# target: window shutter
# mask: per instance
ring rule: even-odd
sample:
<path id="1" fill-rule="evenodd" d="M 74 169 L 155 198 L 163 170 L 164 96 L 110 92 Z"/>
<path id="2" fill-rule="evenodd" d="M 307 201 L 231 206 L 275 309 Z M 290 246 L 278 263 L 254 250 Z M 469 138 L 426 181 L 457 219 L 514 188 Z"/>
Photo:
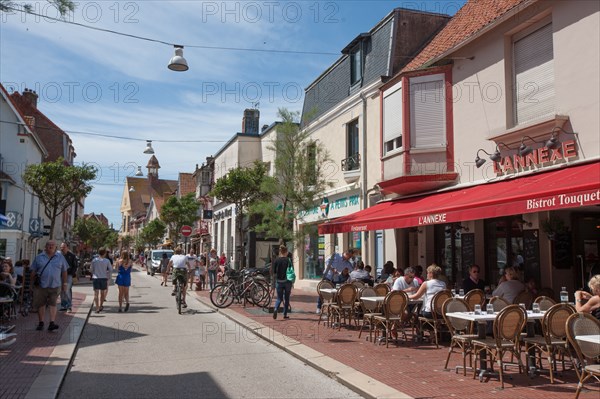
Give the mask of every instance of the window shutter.
<path id="1" fill-rule="evenodd" d="M 384 138 L 384 142 L 387 142 L 401 136 L 402 132 L 402 92 L 400 88 L 384 98 L 383 111 L 384 115 L 383 122 Z"/>
<path id="2" fill-rule="evenodd" d="M 519 125 L 542 117 L 554 114 L 555 110 L 555 101 L 554 78 L 553 55 L 552 24 L 549 24 L 514 42 L 513 51 L 516 95 L 515 114 L 515 123 Z"/>
<path id="3" fill-rule="evenodd" d="M 444 78 L 416 83 L 411 83 L 410 90 L 411 108 L 410 112 L 411 118 L 411 148 L 425 148 L 446 147 L 446 133 L 444 83 L 443 79 Z"/>

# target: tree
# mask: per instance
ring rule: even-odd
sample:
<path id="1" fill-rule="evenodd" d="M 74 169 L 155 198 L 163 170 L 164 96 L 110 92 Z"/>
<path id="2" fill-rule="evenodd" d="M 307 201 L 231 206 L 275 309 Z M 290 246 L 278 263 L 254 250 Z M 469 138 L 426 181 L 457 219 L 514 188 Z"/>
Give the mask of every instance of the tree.
<path id="1" fill-rule="evenodd" d="M 251 209 L 252 215 L 258 215 L 261 222 L 255 227 L 255 231 L 264 233 L 271 238 L 278 238 L 281 246 L 292 239 L 297 247 L 303 239 L 301 231 L 294 236 L 293 223 L 298 213 L 315 206 L 315 199 L 333 184 L 325 177 L 325 168 L 329 165 L 331 160 L 327 151 L 322 145 L 310 139 L 310 133 L 301 129 L 298 122 L 299 112 L 291 112 L 284 108 L 280 108 L 278 114 L 282 121 L 277 131 L 277 137 L 273 144 L 267 148 L 275 153 L 274 169 L 275 173 L 273 177 L 265 180 L 262 188 L 270 194 L 266 200 L 256 203 Z"/>
<path id="2" fill-rule="evenodd" d="M 104 242 L 104 247 L 111 250 L 118 246 L 118 237 L 119 239 L 118 233 L 116 230 L 112 229 L 109 228 Z"/>
<path id="3" fill-rule="evenodd" d="M 209 195 L 221 201 L 235 205 L 236 213 L 236 226 L 241 241 L 245 236 L 244 217 L 250 206 L 257 202 L 267 199 L 269 194 L 262 189 L 263 182 L 268 178 L 266 163 L 259 161 L 255 161 L 252 167 L 239 167 L 229 170 L 226 175 L 218 179 Z M 241 250 L 241 268 L 245 267 L 245 253 Z"/>
<path id="4" fill-rule="evenodd" d="M 93 250 L 97 250 L 101 247 L 106 247 L 111 248 L 115 246 L 116 242 L 113 244 L 112 240 L 115 239 L 110 237 L 114 231 L 102 223 L 95 219 L 90 219 L 78 218 L 75 222 L 72 231 L 76 236 Z"/>
<path id="5" fill-rule="evenodd" d="M 124 235 L 120 237 L 121 243 L 121 245 L 122 249 L 129 248 L 129 247 L 132 243 L 134 239 L 132 236 L 128 235 Z"/>
<path id="6" fill-rule="evenodd" d="M 183 225 L 193 225 L 198 218 L 198 213 L 199 205 L 196 201 L 194 193 L 190 193 L 180 198 L 173 196 L 169 197 L 162 206 L 161 210 L 160 219 L 169 227 L 169 238 L 175 242 Z"/>
<path id="7" fill-rule="evenodd" d="M 23 175 L 23 180 L 29 187 L 33 193 L 37 195 L 44 206 L 44 213 L 50 220 L 51 225 L 49 235 L 53 239 L 55 223 L 58 216 L 75 203 L 80 201 L 90 193 L 93 187 L 88 183 L 96 178 L 97 171 L 95 167 L 85 164 L 79 166 L 67 165 L 61 157 L 53 162 L 46 162 L 39 164 L 32 164 L 27 166 Z"/>
<path id="8" fill-rule="evenodd" d="M 166 232 L 167 227 L 165 223 L 159 219 L 154 219 L 147 224 L 141 231 L 141 236 L 143 240 L 153 247 L 162 241 Z"/>
<path id="9" fill-rule="evenodd" d="M 27 12 L 33 11 L 31 4 L 25 3 L 18 3 L 11 0 L 0 0 L 0 11 L 9 12 L 13 10 L 13 9 L 20 10 L 21 8 Z M 64 17 L 68 12 L 72 12 L 75 10 L 76 4 L 70 0 L 46 0 L 51 4 L 55 6 L 58 11 L 60 15 Z"/>

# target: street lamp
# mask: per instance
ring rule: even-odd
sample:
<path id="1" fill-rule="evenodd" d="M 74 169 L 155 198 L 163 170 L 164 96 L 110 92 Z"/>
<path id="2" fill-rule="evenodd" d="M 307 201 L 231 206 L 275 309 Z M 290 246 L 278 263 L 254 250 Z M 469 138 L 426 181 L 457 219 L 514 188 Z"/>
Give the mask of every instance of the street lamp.
<path id="1" fill-rule="evenodd" d="M 145 150 L 142 152 L 145 154 L 154 154 L 154 151 L 151 144 L 152 142 L 151 140 L 147 140 L 147 144 Z"/>
<path id="2" fill-rule="evenodd" d="M 183 46 L 179 45 L 175 45 L 175 55 L 170 60 L 168 67 L 171 70 L 180 72 L 185 71 L 189 69 L 186 59 L 183 56 Z"/>

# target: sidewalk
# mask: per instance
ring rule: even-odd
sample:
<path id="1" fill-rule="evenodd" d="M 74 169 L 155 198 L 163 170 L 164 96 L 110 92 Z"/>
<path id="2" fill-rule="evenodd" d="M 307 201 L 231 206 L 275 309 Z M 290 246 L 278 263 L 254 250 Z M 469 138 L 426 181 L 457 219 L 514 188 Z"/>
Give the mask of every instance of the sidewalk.
<path id="1" fill-rule="evenodd" d="M 333 329 L 317 324 L 318 317 L 315 313 L 317 297 L 316 292 L 294 289 L 291 299 L 292 312 L 289 320 L 283 320 L 281 316 L 274 321 L 272 315 L 250 305 L 245 309 L 240 305 L 234 304 L 227 309 L 219 311 L 242 325 L 252 329 L 264 338 L 350 387 L 367 397 L 385 397 L 444 398 L 449 397 L 472 398 L 543 398 L 547 399 L 573 397 L 577 386 L 577 378 L 574 370 L 569 369 L 555 378 L 555 383 L 551 384 L 547 373 L 531 378 L 519 373 L 516 367 L 510 367 L 505 374 L 505 387 L 503 391 L 497 377 L 485 383 L 473 378 L 473 373 L 468 371 L 466 377 L 454 371 L 454 366 L 462 363 L 461 354 L 452 354 L 449 364 L 450 370 L 443 369 L 448 352 L 448 343 L 444 341 L 438 350 L 434 344 L 427 343 L 416 344 L 412 342 L 398 345 L 391 343 L 388 349 L 384 344 L 377 345 L 365 340 L 365 334 L 358 340 L 358 329 Z M 599 385 L 590 381 L 579 397 L 596 399 L 599 395 Z M 193 295 L 206 305 L 213 307 L 207 291 L 193 291 Z M 332 359 L 327 363 L 324 359 Z"/>
<path id="2" fill-rule="evenodd" d="M 55 398 L 76 349 L 76 346 L 90 311 L 93 296 L 88 294 L 91 290 L 91 285 L 84 283 L 73 286 L 73 303 L 72 312 L 58 312 L 56 322 L 60 328 L 53 332 L 35 330 L 38 322 L 37 312 L 24 317 L 19 314 L 16 320 L 11 320 L 10 324 L 16 325 L 12 332 L 17 334 L 15 343 L 4 349 L 0 350 L 0 398 L 4 399 L 35 398 Z"/>

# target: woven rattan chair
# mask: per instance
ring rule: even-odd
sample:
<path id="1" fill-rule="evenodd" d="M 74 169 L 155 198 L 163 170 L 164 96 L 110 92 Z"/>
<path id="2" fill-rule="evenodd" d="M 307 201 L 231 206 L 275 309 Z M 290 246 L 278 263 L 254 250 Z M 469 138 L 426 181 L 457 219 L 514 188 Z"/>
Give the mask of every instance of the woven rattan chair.
<path id="1" fill-rule="evenodd" d="M 386 296 L 390 291 L 390 287 L 385 283 L 380 283 L 378 284 L 377 284 L 373 287 L 377 294 L 377 296 Z"/>
<path id="2" fill-rule="evenodd" d="M 540 304 L 539 305 L 541 311 L 546 311 L 550 309 L 551 307 L 557 303 L 553 298 L 545 296 L 537 296 L 539 297 L 535 298 L 534 303 Z"/>
<path id="3" fill-rule="evenodd" d="M 545 296 L 550 298 L 554 300 L 556 300 L 556 297 L 553 289 L 549 287 L 544 287 L 540 289 L 537 294 L 539 298 L 539 296 Z"/>
<path id="4" fill-rule="evenodd" d="M 489 356 L 490 365 L 496 360 L 499 365 L 499 376 L 502 388 L 504 388 L 504 377 L 503 375 L 504 363 L 503 359 L 505 354 L 510 353 L 517 359 L 520 373 L 522 371 L 523 365 L 521 360 L 519 338 L 527 320 L 526 311 L 517 305 L 509 305 L 500 311 L 493 323 L 493 338 L 480 339 L 476 339 L 472 341 L 474 355 L 476 365 L 483 351 Z M 477 372 L 475 369 L 473 378 L 476 378 Z"/>
<path id="5" fill-rule="evenodd" d="M 483 308 L 486 297 L 485 299 L 485 293 L 480 289 L 473 289 L 466 294 L 464 298 L 465 302 L 468 304 L 470 312 L 471 311 L 473 311 L 476 304 L 479 304 Z"/>
<path id="6" fill-rule="evenodd" d="M 585 313 L 574 313 L 566 320 L 566 330 L 568 341 L 573 348 L 578 359 L 578 367 L 576 369 L 579 379 L 575 397 L 577 399 L 586 381 L 591 377 L 600 378 L 600 364 L 597 363 L 600 356 L 600 343 L 594 343 L 577 340 L 576 337 L 583 335 L 600 335 L 600 321 L 589 314 Z"/>
<path id="7" fill-rule="evenodd" d="M 374 317 L 383 314 L 379 312 L 380 305 L 376 302 L 372 301 L 360 301 L 363 315 L 362 316 L 363 323 L 360 327 L 359 335 L 359 339 L 360 339 L 362 332 L 365 327 L 369 327 L 369 340 L 372 341 L 372 337 L 374 322 Z M 377 296 L 375 290 L 371 287 L 366 286 L 362 289 L 359 294 L 359 298 L 368 297 L 372 297 Z"/>
<path id="8" fill-rule="evenodd" d="M 528 291 L 524 290 L 517 295 L 513 301 L 513 304 L 517 304 L 524 303 L 526 309 L 530 309 L 534 299 L 532 294 Z"/>
<path id="9" fill-rule="evenodd" d="M 321 300 L 322 305 L 321 310 L 321 314 L 317 315 L 319 316 L 318 324 L 319 326 L 324 317 L 326 319 L 325 323 L 329 324 L 330 322 L 331 314 L 330 307 L 333 301 L 335 294 L 324 292 L 320 290 L 330 288 L 328 289 L 334 288 L 333 284 L 327 280 L 323 280 L 317 284 L 317 292 Z"/>
<path id="10" fill-rule="evenodd" d="M 374 316 L 375 341 L 380 330 L 376 327 L 381 327 L 385 332 L 386 347 L 389 347 L 389 339 L 394 331 L 398 334 L 402 333 L 404 337 L 405 341 L 407 341 L 406 335 L 402 327 L 402 325 L 406 317 L 406 311 L 408 303 L 408 295 L 403 291 L 391 291 L 386 297 L 383 303 L 383 314 L 378 316 Z"/>
<path id="11" fill-rule="evenodd" d="M 449 330 L 452 336 L 450 345 L 448 350 L 448 354 L 444 368 L 447 369 L 451 354 L 454 353 L 454 349 L 459 349 L 463 361 L 462 363 L 463 373 L 466 377 L 466 358 L 469 357 L 469 364 L 472 368 L 472 340 L 477 338 L 478 334 L 470 334 L 471 328 L 471 322 L 461 319 L 448 317 L 446 313 L 455 312 L 467 312 L 470 308 L 468 304 L 465 300 L 458 298 L 449 298 L 442 304 L 442 314 L 445 320 Z M 457 372 L 460 366 L 456 366 L 455 371 Z"/>
<path id="12" fill-rule="evenodd" d="M 553 306 L 545 313 L 541 323 L 543 335 L 541 336 L 527 337 L 523 339 L 525 346 L 525 350 L 530 357 L 532 353 L 534 357 L 534 364 L 537 362 L 539 368 L 542 369 L 542 355 L 547 359 L 549 366 L 550 382 L 554 384 L 554 372 L 556 369 L 556 355 L 560 353 L 562 356 L 562 368 L 565 369 L 564 360 L 565 355 L 571 358 L 566 339 L 566 321 L 571 314 L 575 313 L 575 309 L 571 305 L 559 303 Z M 527 362 L 527 371 L 530 372 L 529 363 Z"/>
<path id="13" fill-rule="evenodd" d="M 493 305 L 494 311 L 494 312 L 498 312 L 500 311 L 509 305 L 510 305 L 510 303 L 501 297 L 495 296 L 490 299 L 489 303 Z"/>
<path id="14" fill-rule="evenodd" d="M 418 320 L 420 333 L 422 334 L 427 326 L 433 331 L 429 335 L 433 334 L 436 348 L 439 348 L 439 342 L 438 337 L 441 333 L 442 329 L 445 324 L 442 314 L 442 305 L 447 299 L 452 298 L 452 294 L 450 290 L 443 290 L 435 293 L 431 301 L 431 309 L 432 317 L 419 316 Z"/>
<path id="15" fill-rule="evenodd" d="M 360 290 L 362 288 L 366 285 L 361 281 L 355 280 L 357 281 L 353 281 L 352 283 L 356 288 Z"/>
<path id="16" fill-rule="evenodd" d="M 357 295 L 357 289 L 351 284 L 343 284 L 337 292 L 337 302 L 329 306 L 332 316 L 338 324 L 338 330 L 341 329 L 342 318 L 348 327 L 352 322 L 355 310 L 355 303 Z"/>

